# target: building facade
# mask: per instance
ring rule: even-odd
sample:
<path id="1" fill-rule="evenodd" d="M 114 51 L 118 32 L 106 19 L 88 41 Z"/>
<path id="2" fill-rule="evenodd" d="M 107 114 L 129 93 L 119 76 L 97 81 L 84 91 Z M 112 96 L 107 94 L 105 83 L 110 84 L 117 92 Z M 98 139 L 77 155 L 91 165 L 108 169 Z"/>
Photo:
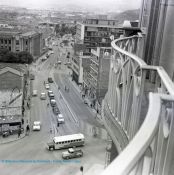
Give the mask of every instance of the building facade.
<path id="1" fill-rule="evenodd" d="M 97 47 L 97 49 L 93 49 L 91 50 L 90 65 L 90 70 L 84 74 L 84 89 L 85 95 L 88 95 L 88 98 L 91 99 L 92 103 L 92 104 L 97 110 L 98 104 L 101 105 L 101 102 L 105 95 L 108 89 L 109 72 L 110 68 L 111 47 Z"/>
<path id="2" fill-rule="evenodd" d="M 7 131 L 17 132 L 17 131 L 22 124 L 22 118 L 24 115 L 24 101 L 26 97 L 27 91 L 26 84 L 27 86 L 28 69 L 25 65 L 8 63 L 1 63 L 0 66 L 0 117 L 0 134 Z"/>
<path id="3" fill-rule="evenodd" d="M 164 67 L 164 68 L 172 79 L 174 80 L 174 57 L 173 52 L 174 40 L 172 39 L 174 34 L 174 23 L 173 18 L 174 10 L 173 1 L 171 0 L 143 0 L 140 17 L 140 27 L 144 33 L 146 42 L 145 43 L 144 55 L 144 59 L 148 64 L 157 66 L 159 65 Z"/>
<path id="4" fill-rule="evenodd" d="M 84 74 L 90 70 L 90 59 L 91 51 L 92 49 L 96 49 L 98 47 L 110 47 L 111 45 L 111 36 L 115 38 L 117 38 L 123 33 L 122 29 L 117 27 L 116 25 L 116 21 L 112 20 L 100 19 L 88 19 L 81 23 L 77 23 L 76 30 L 75 51 L 75 55 L 72 62 L 72 67 L 73 73 L 72 75 L 74 80 L 79 84 L 83 84 Z"/>
<path id="5" fill-rule="evenodd" d="M 0 48 L 3 49 L 7 49 L 10 51 L 15 52 L 26 51 L 30 53 L 34 58 L 40 56 L 42 52 L 43 44 L 42 33 L 32 32 L 22 33 L 18 32 L 4 31 L 0 31 Z"/>

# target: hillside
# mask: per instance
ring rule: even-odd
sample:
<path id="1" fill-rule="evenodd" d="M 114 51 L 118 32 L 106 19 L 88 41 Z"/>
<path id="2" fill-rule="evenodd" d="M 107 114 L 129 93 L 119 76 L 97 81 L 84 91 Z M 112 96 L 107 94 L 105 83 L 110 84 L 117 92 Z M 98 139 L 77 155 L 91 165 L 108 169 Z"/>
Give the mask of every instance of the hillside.
<path id="1" fill-rule="evenodd" d="M 119 24 L 123 24 L 124 20 L 134 21 L 139 19 L 139 14 L 140 10 L 138 9 L 134 10 L 128 10 L 121 13 L 120 13 L 113 15 L 112 14 L 112 19 L 118 20 L 118 24 L 121 25 Z"/>

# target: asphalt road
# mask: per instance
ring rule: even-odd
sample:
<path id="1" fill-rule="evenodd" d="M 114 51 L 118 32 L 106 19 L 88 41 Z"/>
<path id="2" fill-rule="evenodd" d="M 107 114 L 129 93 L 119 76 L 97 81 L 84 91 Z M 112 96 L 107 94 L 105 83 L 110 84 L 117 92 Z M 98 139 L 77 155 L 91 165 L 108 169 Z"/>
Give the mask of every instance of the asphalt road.
<path id="1" fill-rule="evenodd" d="M 68 79 L 67 74 L 67 69 L 64 70 L 61 66 L 60 72 L 53 69 L 52 68 L 55 62 L 57 62 L 60 50 L 55 45 L 54 50 L 55 54 L 51 55 L 49 59 L 44 62 L 38 60 L 35 66 L 31 67 L 36 76 L 35 80 L 33 82 L 33 89 L 38 90 L 38 96 L 32 98 L 32 106 L 30 111 L 31 117 L 31 124 L 36 120 L 40 120 L 42 124 L 41 131 L 36 132 L 31 131 L 29 136 L 26 136 L 25 138 L 15 142 L 0 145 L 0 170 L 3 175 L 7 175 L 11 174 L 16 175 L 41 175 L 39 174 L 46 175 L 50 174 L 51 175 L 78 174 L 80 173 L 79 169 L 83 164 L 84 168 L 84 172 L 86 171 L 96 164 L 104 166 L 105 160 L 105 155 L 106 141 L 96 137 L 93 137 L 90 122 L 98 126 L 99 124 L 94 120 L 92 111 L 84 104 L 76 90 L 71 84 Z M 86 141 L 86 145 L 82 149 L 84 153 L 83 157 L 79 159 L 73 159 L 68 162 L 63 162 L 61 156 L 62 150 L 54 151 L 51 152 L 46 149 L 46 143 L 51 140 L 54 135 L 61 135 L 77 133 L 77 132 L 81 132 L 85 134 Z M 58 127 L 56 125 L 56 117 L 53 113 L 51 107 L 47 107 L 48 100 L 40 100 L 39 95 L 42 91 L 48 93 L 44 86 L 44 82 L 54 71 L 56 82 L 62 87 L 61 90 L 63 96 L 66 100 L 65 104 L 65 102 L 60 96 L 55 83 L 51 84 L 51 89 L 55 93 L 57 102 L 61 112 L 65 118 L 65 124 L 63 124 Z M 63 87 L 66 83 L 70 88 L 70 92 L 68 93 L 64 92 Z M 72 115 L 72 110 L 78 120 L 78 124 L 74 119 Z M 50 134 L 50 128 L 54 128 L 54 132 Z M 66 105 L 67 102 L 70 107 L 70 109 Z M 64 59 L 62 56 L 60 59 Z"/>

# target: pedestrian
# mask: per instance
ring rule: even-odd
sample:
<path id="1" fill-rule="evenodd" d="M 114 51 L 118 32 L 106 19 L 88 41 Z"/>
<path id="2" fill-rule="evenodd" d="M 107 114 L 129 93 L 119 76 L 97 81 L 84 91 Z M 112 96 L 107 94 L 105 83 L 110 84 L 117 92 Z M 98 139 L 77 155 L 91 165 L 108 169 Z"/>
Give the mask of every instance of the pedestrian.
<path id="1" fill-rule="evenodd" d="M 19 127 L 18 132 L 18 139 L 20 137 L 21 133 L 21 129 Z"/>
<path id="2" fill-rule="evenodd" d="M 21 122 L 23 125 L 24 123 L 24 119 L 22 117 Z"/>
<path id="3" fill-rule="evenodd" d="M 49 107 L 49 103 L 47 103 L 47 107 Z"/>
<path id="4" fill-rule="evenodd" d="M 50 133 L 52 133 L 52 128 L 50 128 Z"/>
<path id="5" fill-rule="evenodd" d="M 67 91 L 66 85 L 65 87 L 65 91 Z"/>

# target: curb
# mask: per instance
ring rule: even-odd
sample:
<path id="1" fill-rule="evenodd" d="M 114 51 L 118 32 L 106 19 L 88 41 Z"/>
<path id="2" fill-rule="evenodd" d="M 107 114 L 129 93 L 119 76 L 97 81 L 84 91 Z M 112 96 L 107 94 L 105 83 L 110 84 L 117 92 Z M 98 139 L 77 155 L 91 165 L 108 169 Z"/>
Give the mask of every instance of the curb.
<path id="1" fill-rule="evenodd" d="M 0 142 L 0 144 L 6 144 L 17 141 L 22 139 L 27 135 L 25 134 L 19 138 L 16 138 L 16 139 L 4 142 Z"/>

